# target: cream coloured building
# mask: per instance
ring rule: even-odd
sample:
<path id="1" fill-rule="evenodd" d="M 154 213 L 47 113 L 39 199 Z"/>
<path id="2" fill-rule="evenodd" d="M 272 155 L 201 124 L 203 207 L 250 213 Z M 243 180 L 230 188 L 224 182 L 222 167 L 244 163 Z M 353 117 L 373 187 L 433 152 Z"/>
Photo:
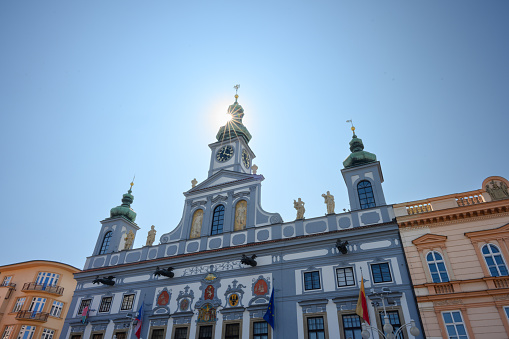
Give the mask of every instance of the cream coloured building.
<path id="1" fill-rule="evenodd" d="M 394 205 L 394 211 L 396 215 L 425 333 L 427 338 L 456 338 L 460 339 L 475 338 L 509 338 L 509 194 L 508 189 L 509 183 L 505 178 L 494 176 L 484 180 L 480 189 L 458 194 L 454 194 Z"/>
<path id="2" fill-rule="evenodd" d="M 39 260 L 35 260 L 10 265 L 0 266 L 0 339 L 30 339 L 34 338 L 51 339 L 59 337 L 76 284 L 73 274 L 81 271 L 72 266 L 58 262 Z"/>

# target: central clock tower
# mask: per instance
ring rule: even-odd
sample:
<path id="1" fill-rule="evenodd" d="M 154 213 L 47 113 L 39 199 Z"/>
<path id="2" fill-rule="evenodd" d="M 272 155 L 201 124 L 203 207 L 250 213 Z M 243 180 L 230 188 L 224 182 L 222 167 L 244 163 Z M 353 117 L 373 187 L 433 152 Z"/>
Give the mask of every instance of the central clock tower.
<path id="1" fill-rule="evenodd" d="M 235 103 L 229 106 L 228 112 L 232 117 L 225 126 L 222 126 L 216 136 L 217 142 L 210 144 L 211 152 L 211 158 L 208 178 L 221 170 L 226 170 L 244 173 L 251 174 L 252 161 L 255 156 L 248 144 L 252 136 L 242 122 L 244 111 L 242 107 L 237 101 L 239 95 L 235 95 Z"/>

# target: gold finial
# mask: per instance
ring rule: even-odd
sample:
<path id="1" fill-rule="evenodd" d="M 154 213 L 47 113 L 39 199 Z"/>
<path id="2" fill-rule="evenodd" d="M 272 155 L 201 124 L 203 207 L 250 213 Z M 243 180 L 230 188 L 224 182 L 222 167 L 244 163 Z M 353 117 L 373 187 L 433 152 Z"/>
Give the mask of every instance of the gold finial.
<path id="1" fill-rule="evenodd" d="M 135 176 L 134 174 L 131 184 L 130 182 L 130 185 L 129 194 L 132 190 L 133 185 L 134 185 Z"/>
<path id="2" fill-rule="evenodd" d="M 236 91 L 235 98 L 235 102 L 237 102 L 238 97 L 239 97 L 237 93 L 239 88 L 240 88 L 240 84 L 238 84 L 233 87 Z"/>
<path id="3" fill-rule="evenodd" d="M 345 122 L 350 123 L 352 124 L 352 125 L 351 129 L 354 135 L 355 135 L 355 128 L 352 121 L 353 120 L 348 120 Z"/>

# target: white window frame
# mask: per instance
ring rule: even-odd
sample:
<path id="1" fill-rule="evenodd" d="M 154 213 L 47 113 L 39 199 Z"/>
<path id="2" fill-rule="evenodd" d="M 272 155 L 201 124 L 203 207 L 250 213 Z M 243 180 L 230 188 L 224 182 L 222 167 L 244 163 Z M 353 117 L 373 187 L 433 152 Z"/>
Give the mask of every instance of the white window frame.
<path id="1" fill-rule="evenodd" d="M 46 279 L 46 286 L 56 286 L 58 283 L 60 276 L 59 274 L 48 272 L 39 272 L 36 280 L 36 284 L 40 285 L 44 285 Z"/>
<path id="2" fill-rule="evenodd" d="M 14 276 L 5 276 L 2 282 L 1 286 L 8 286 L 10 283 L 13 277 Z"/>
<path id="3" fill-rule="evenodd" d="M 19 333 L 17 339 L 32 339 L 36 328 L 36 326 L 30 325 L 22 325 Z"/>
<path id="4" fill-rule="evenodd" d="M 448 271 L 447 267 L 443 254 L 437 251 L 433 250 L 427 253 L 425 257 L 428 267 L 429 272 L 432 280 L 434 283 L 449 282 L 450 280 Z M 430 264 L 435 265 L 436 269 L 437 269 L 438 275 L 440 281 L 435 282 L 433 279 L 433 273 L 432 273 L 430 268 Z M 443 281 L 438 265 L 439 263 L 443 263 L 443 264 L 445 268 L 445 272 L 447 276 L 447 281 Z M 428 255 L 432 254 L 433 258 L 432 262 L 428 260 Z M 440 259 L 436 259 L 436 254 L 437 254 L 442 258 Z"/>
<path id="5" fill-rule="evenodd" d="M 17 299 L 13 309 L 12 312 L 17 312 L 21 310 L 26 300 L 26 297 L 21 297 Z"/>
<path id="6" fill-rule="evenodd" d="M 15 325 L 6 325 L 3 333 L 1 339 L 10 339 L 12 334 L 14 330 Z"/>
<path id="7" fill-rule="evenodd" d="M 136 293 L 127 293 L 122 296 L 122 300 L 120 306 L 120 311 L 126 312 L 124 311 L 129 311 L 133 310 L 134 305 L 136 301 Z M 131 305 L 131 308 L 129 309 L 122 309 L 123 304 L 126 297 L 131 296 L 132 294 L 133 298 Z"/>
<path id="8" fill-rule="evenodd" d="M 50 316 L 56 317 L 59 318 L 62 312 L 64 304 L 63 302 L 58 301 L 54 300 L 56 301 L 53 301 L 52 306 L 50 312 Z"/>
<path id="9" fill-rule="evenodd" d="M 348 266 L 344 267 L 339 267 L 335 268 L 336 282 L 338 284 L 336 284 L 338 288 L 344 288 L 349 287 L 356 286 L 355 272 L 354 267 Z M 350 269 L 352 274 L 353 284 L 341 285 L 341 286 L 339 285 L 338 270 L 344 270 L 346 269 Z"/>
<path id="10" fill-rule="evenodd" d="M 45 328 L 44 327 L 42 334 L 41 339 L 53 339 L 55 332 L 56 331 L 51 329 Z"/>
<path id="11" fill-rule="evenodd" d="M 456 335 L 457 336 L 454 337 L 459 338 L 460 334 L 459 336 L 457 329 L 457 326 L 462 325 L 465 331 L 465 335 L 467 339 L 469 338 L 467 327 L 465 323 L 464 319 L 460 310 L 452 310 L 450 311 L 442 311 L 442 318 L 448 338 L 450 338 L 449 333 L 447 329 L 447 326 L 454 326 Z M 456 322 L 452 314 L 454 312 L 458 312 L 461 318 L 461 322 Z M 450 313 L 451 319 L 452 319 L 452 323 L 447 323 L 444 316 L 445 313 Z"/>
<path id="12" fill-rule="evenodd" d="M 99 305 L 98 312 L 99 313 L 108 313 L 112 310 L 111 309 L 113 302 L 113 296 L 106 296 L 102 297 Z M 103 305 L 103 303 L 106 298 L 109 298 L 110 300 L 107 310 L 101 310 Z"/>
<path id="13" fill-rule="evenodd" d="M 33 297 L 30 305 L 28 311 L 33 312 L 34 310 L 34 306 L 38 307 L 37 308 L 35 311 L 38 313 L 42 312 L 42 311 L 44 308 L 46 302 L 46 298 L 37 297 Z"/>
<path id="14" fill-rule="evenodd" d="M 311 269 L 303 272 L 302 275 L 303 290 L 306 292 L 319 291 L 323 290 L 323 286 L 322 275 L 321 269 Z M 315 273 L 313 272 L 318 272 L 320 288 L 316 288 L 306 289 L 305 277 L 306 273 Z"/>
<path id="15" fill-rule="evenodd" d="M 92 305 L 92 298 L 84 298 L 82 299 L 81 299 L 79 307 L 78 306 L 77 316 L 81 316 L 82 313 L 85 308 L 86 307 L 88 306 L 90 310 L 90 306 Z M 89 301 L 88 305 L 85 305 L 83 306 L 84 301 Z"/>
<path id="16" fill-rule="evenodd" d="M 370 272 L 372 279 L 373 284 L 378 284 L 376 285 L 382 284 L 386 284 L 393 283 L 394 281 L 394 277 L 392 273 L 391 261 L 383 261 L 381 262 L 371 263 L 370 266 Z M 389 272 L 391 279 L 390 281 L 375 282 L 374 277 L 373 269 L 373 265 L 379 265 L 381 264 L 387 264 L 388 268 L 389 268 Z"/>
<path id="17" fill-rule="evenodd" d="M 507 264 L 501 251 L 499 247 L 496 245 L 492 243 L 487 243 L 481 247 L 481 253 L 485 261 L 486 266 L 491 276 L 493 276 L 491 273 L 490 267 L 487 262 L 486 257 L 491 257 L 495 264 L 496 269 L 498 273 L 498 276 L 507 276 L 507 274 L 503 275 L 500 271 L 499 265 L 497 264 L 495 259 L 493 258 L 496 256 L 500 256 L 502 260 L 503 264 L 508 272 L 509 272 Z M 486 246 L 489 250 L 489 254 L 485 254 L 484 255 L 483 250 Z M 491 247 L 491 246 L 495 247 L 498 251 L 498 253 L 493 253 Z"/>

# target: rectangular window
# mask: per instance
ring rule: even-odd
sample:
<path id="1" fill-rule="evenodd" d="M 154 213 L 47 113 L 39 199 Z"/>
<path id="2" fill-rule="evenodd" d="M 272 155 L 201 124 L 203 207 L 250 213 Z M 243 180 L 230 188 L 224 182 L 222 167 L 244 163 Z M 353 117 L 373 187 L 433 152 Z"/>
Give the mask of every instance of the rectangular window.
<path id="1" fill-rule="evenodd" d="M 134 302 L 135 294 L 126 294 L 128 295 L 124 295 L 123 298 L 121 306 L 121 310 L 132 310 L 132 309 Z"/>
<path id="2" fill-rule="evenodd" d="M 32 339 L 36 327 L 34 326 L 22 325 L 17 339 Z"/>
<path id="3" fill-rule="evenodd" d="M 0 286 L 8 286 L 10 284 L 12 277 L 13 276 L 5 276 L 2 282 L 2 285 Z"/>
<path id="4" fill-rule="evenodd" d="M 392 280 L 389 265 L 388 263 L 381 263 L 377 264 L 372 264 L 371 267 L 373 278 L 374 283 L 378 283 L 391 282 Z"/>
<path id="5" fill-rule="evenodd" d="M 77 315 L 81 315 L 85 307 L 90 306 L 91 302 L 91 299 L 83 299 L 81 302 L 80 306 L 78 310 Z"/>
<path id="6" fill-rule="evenodd" d="M 58 282 L 59 278 L 59 274 L 47 272 L 39 272 L 37 277 L 36 284 L 43 285 L 44 287 L 47 286 L 56 286 Z"/>
<path id="7" fill-rule="evenodd" d="M 254 322 L 253 325 L 253 339 L 268 339 L 268 323 L 264 321 L 262 322 Z"/>
<path id="8" fill-rule="evenodd" d="M 101 300 L 100 306 L 99 308 L 99 312 L 109 312 L 111 307 L 112 301 L 112 297 L 103 297 Z"/>
<path id="9" fill-rule="evenodd" d="M 462 318 L 461 311 L 449 311 L 447 312 L 442 312 L 443 319 L 445 324 L 448 336 L 449 339 L 468 339 L 468 336 L 466 332 L 466 328 Z"/>
<path id="10" fill-rule="evenodd" d="M 323 317 L 309 317 L 311 318 L 307 318 L 308 336 L 309 339 L 325 339 L 325 337 L 324 322 Z"/>
<path id="11" fill-rule="evenodd" d="M 337 281 L 338 287 L 350 286 L 354 286 L 355 284 L 353 269 L 352 267 L 347 267 L 343 268 L 338 268 L 336 269 Z"/>
<path id="12" fill-rule="evenodd" d="M 94 339 L 103 339 L 103 334 L 101 333 L 95 333 L 97 334 L 93 334 L 91 338 Z"/>
<path id="13" fill-rule="evenodd" d="M 397 331 L 401 326 L 401 322 L 400 320 L 398 311 L 387 311 L 387 314 L 389 322 L 393 327 L 393 333 Z M 382 330 L 385 323 L 384 320 L 384 312 L 380 312 L 380 318 L 382 326 Z M 396 339 L 405 339 L 401 331 Z M 387 335 L 387 333 L 383 332 Z"/>
<path id="14" fill-rule="evenodd" d="M 238 323 L 234 323 L 232 324 L 226 324 L 225 331 L 225 339 L 240 339 L 240 324 Z"/>
<path id="15" fill-rule="evenodd" d="M 175 329 L 174 339 L 187 339 L 187 334 L 188 328 L 186 327 L 179 327 Z"/>
<path id="16" fill-rule="evenodd" d="M 32 301 L 28 310 L 34 313 L 42 312 L 43 309 L 45 304 L 46 300 L 45 298 L 34 297 L 32 300 Z"/>
<path id="17" fill-rule="evenodd" d="M 342 318 L 345 338 L 359 339 L 363 339 L 361 334 L 362 330 L 360 317 L 357 315 L 343 315 Z"/>
<path id="18" fill-rule="evenodd" d="M 71 339 L 81 339 L 81 335 L 73 335 L 72 334 Z"/>
<path id="19" fill-rule="evenodd" d="M 305 272 L 304 275 L 304 286 L 305 290 L 310 290 L 319 289 L 321 288 L 320 283 L 320 276 L 319 271 L 313 271 L 311 272 Z"/>
<path id="20" fill-rule="evenodd" d="M 41 338 L 42 339 L 53 339 L 54 333 L 56 331 L 49 329 L 45 328 L 43 331 Z"/>
<path id="21" fill-rule="evenodd" d="M 127 332 L 117 332 L 115 333 L 116 339 L 126 339 L 127 337 Z"/>
<path id="22" fill-rule="evenodd" d="M 63 307 L 64 304 L 63 303 L 58 301 L 54 301 L 51 308 L 50 313 L 51 316 L 56 317 L 60 317 Z"/>
<path id="23" fill-rule="evenodd" d="M 164 337 L 164 329 L 154 329 L 150 338 L 151 339 L 163 339 Z"/>
<path id="24" fill-rule="evenodd" d="M 199 335 L 198 339 L 212 339 L 212 332 L 213 326 L 209 325 L 211 326 L 201 326 L 199 329 Z"/>
<path id="25" fill-rule="evenodd" d="M 11 339 L 11 334 L 12 334 L 14 329 L 14 325 L 9 325 L 7 326 L 6 326 L 2 335 L 1 339 Z"/>
<path id="26" fill-rule="evenodd" d="M 21 297 L 23 298 L 18 298 L 16 302 L 12 312 L 17 312 L 21 310 L 23 306 L 26 299 L 25 297 Z"/>

